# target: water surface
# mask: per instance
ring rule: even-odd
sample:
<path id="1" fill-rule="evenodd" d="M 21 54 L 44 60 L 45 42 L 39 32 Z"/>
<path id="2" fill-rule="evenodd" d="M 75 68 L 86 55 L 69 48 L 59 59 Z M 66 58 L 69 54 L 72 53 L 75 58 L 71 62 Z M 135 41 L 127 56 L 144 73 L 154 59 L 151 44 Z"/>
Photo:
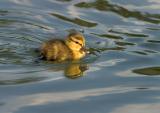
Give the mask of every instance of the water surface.
<path id="1" fill-rule="evenodd" d="M 64 113 L 129 113 L 137 112 L 148 113 L 155 113 L 159 112 L 160 102 L 160 88 L 160 77 L 160 64 L 159 60 L 160 56 L 160 2 L 157 0 L 77 0 L 1 0 L 0 3 L 0 113 L 49 113 L 53 112 Z M 83 33 L 86 38 L 87 47 L 96 54 L 87 55 L 89 56 L 78 62 L 74 62 L 56 63 L 44 61 L 37 61 L 38 53 L 34 50 L 40 46 L 42 42 L 54 38 L 64 38 L 73 28 Z"/>

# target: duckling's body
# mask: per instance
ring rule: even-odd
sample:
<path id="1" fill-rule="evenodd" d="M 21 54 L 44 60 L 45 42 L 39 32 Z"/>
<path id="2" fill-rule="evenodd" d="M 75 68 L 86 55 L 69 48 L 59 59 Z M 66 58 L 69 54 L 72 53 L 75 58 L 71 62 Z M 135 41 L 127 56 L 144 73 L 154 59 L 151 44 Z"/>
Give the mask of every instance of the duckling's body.
<path id="1" fill-rule="evenodd" d="M 72 54 L 70 50 L 63 40 L 55 39 L 51 40 L 50 40 L 46 42 L 42 45 L 41 52 L 41 53 L 44 57 L 45 58 L 47 59 L 45 60 L 54 60 L 59 61 L 68 60 L 72 58 Z"/>
<path id="2" fill-rule="evenodd" d="M 85 40 L 82 34 L 78 33 L 73 33 L 69 34 L 65 40 L 55 39 L 50 40 L 42 44 L 41 51 L 42 56 L 47 60 L 61 61 L 70 60 L 78 60 L 82 58 L 86 55 L 86 50 L 84 49 L 85 45 Z"/>

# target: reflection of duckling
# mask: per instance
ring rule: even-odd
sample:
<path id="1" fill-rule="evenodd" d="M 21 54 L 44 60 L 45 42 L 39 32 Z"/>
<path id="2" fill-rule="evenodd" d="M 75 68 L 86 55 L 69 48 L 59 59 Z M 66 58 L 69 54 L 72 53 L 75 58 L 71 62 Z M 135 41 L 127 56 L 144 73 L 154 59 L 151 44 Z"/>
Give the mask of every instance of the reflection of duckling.
<path id="1" fill-rule="evenodd" d="M 69 64 L 58 66 L 52 67 L 47 70 L 55 72 L 62 71 L 64 72 L 64 76 L 68 77 L 66 78 L 74 79 L 78 78 L 84 75 L 84 72 L 89 69 L 89 65 L 88 64 L 74 63 L 69 63 Z"/>
<path id="2" fill-rule="evenodd" d="M 82 58 L 86 55 L 87 52 L 85 48 L 85 40 L 82 34 L 81 34 L 77 32 L 73 33 L 71 33 L 67 36 L 66 40 L 54 39 L 48 41 L 42 44 L 41 51 L 42 56 L 47 60 L 63 61 L 66 60 L 78 60 Z"/>
<path id="3" fill-rule="evenodd" d="M 82 76 L 84 71 L 88 70 L 88 65 L 86 64 L 70 64 L 69 67 L 68 65 L 64 71 L 66 77 L 73 79 L 77 78 L 81 76 Z"/>

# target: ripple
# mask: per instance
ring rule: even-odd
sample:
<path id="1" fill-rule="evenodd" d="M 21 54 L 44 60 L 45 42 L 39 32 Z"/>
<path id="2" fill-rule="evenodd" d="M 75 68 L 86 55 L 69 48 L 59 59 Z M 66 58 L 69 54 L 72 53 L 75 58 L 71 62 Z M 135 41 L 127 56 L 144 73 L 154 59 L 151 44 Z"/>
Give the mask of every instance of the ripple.
<path id="1" fill-rule="evenodd" d="M 11 24 L 15 22 L 15 21 L 7 19 L 0 19 L 0 26 L 6 26 Z"/>
<path id="2" fill-rule="evenodd" d="M 148 40 L 148 42 L 153 43 L 160 43 L 160 40 Z"/>
<path id="3" fill-rule="evenodd" d="M 96 35 L 97 36 L 106 38 L 113 39 L 124 39 L 122 37 L 117 35 L 111 34 L 100 34 L 90 33 Z"/>
<path id="4" fill-rule="evenodd" d="M 132 11 L 121 6 L 120 5 L 112 4 L 108 1 L 104 0 L 97 0 L 94 2 L 82 2 L 75 4 L 76 7 L 83 8 L 92 8 L 96 9 L 100 11 L 110 11 L 115 13 L 123 17 L 128 18 L 130 17 L 135 18 L 139 20 L 144 21 L 155 24 L 159 24 L 160 22 L 159 17 L 160 15 L 158 14 L 151 14 L 147 13 L 145 14 L 138 11 Z"/>
<path id="5" fill-rule="evenodd" d="M 72 19 L 64 16 L 60 14 L 55 13 L 51 13 L 51 15 L 60 19 L 64 21 L 70 22 L 81 26 L 88 27 L 93 27 L 97 26 L 97 23 L 90 22 L 79 18 L 74 18 Z"/>
<path id="6" fill-rule="evenodd" d="M 148 27 L 150 28 L 146 28 L 153 31 L 159 31 L 160 29 L 158 28 Z"/>
<path id="7" fill-rule="evenodd" d="M 152 54 L 155 53 L 159 53 L 157 51 L 151 50 L 144 50 L 144 51 Z"/>
<path id="8" fill-rule="evenodd" d="M 121 42 L 123 41 L 119 42 L 121 41 L 116 41 L 115 43 L 120 46 L 134 46 L 135 44 L 134 43 L 126 42 Z"/>
<path id="9" fill-rule="evenodd" d="M 5 15 L 9 13 L 7 12 L 9 11 L 0 9 L 0 16 L 4 16 Z"/>
<path id="10" fill-rule="evenodd" d="M 132 70 L 134 73 L 146 75 L 160 75 L 160 67 L 148 67 L 144 68 L 136 69 Z"/>
<path id="11" fill-rule="evenodd" d="M 41 81 L 47 78 L 45 77 L 29 77 L 21 79 L 17 79 L 13 80 L 15 79 L 9 80 L 0 80 L 0 85 L 15 85 L 27 83 L 32 83 L 33 82 L 34 83 L 38 81 Z"/>
<path id="12" fill-rule="evenodd" d="M 139 55 L 149 55 L 145 52 L 141 51 L 132 51 L 130 52 L 135 53 Z"/>
<path id="13" fill-rule="evenodd" d="M 147 36 L 149 35 L 136 33 L 124 32 L 123 31 L 121 32 L 113 30 L 108 31 L 110 32 L 118 34 L 121 34 L 132 37 L 149 37 Z"/>

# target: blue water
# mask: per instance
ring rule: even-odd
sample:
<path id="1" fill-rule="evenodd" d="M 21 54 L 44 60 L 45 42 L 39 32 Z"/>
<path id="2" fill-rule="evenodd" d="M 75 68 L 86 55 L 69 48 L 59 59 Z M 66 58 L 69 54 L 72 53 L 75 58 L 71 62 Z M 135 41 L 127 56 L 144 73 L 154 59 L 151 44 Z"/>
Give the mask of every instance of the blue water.
<path id="1" fill-rule="evenodd" d="M 160 105 L 160 75 L 160 64 L 159 60 L 160 56 L 160 2 L 157 0 L 77 0 L 1 0 L 0 3 L 0 113 L 158 113 Z M 73 29 L 77 30 L 83 33 L 86 39 L 87 47 L 91 49 L 95 54 L 88 55 L 83 59 L 78 62 L 74 62 L 56 63 L 44 61 L 37 61 L 37 54 L 34 49 L 39 48 L 42 42 L 54 38 L 63 38 Z"/>

